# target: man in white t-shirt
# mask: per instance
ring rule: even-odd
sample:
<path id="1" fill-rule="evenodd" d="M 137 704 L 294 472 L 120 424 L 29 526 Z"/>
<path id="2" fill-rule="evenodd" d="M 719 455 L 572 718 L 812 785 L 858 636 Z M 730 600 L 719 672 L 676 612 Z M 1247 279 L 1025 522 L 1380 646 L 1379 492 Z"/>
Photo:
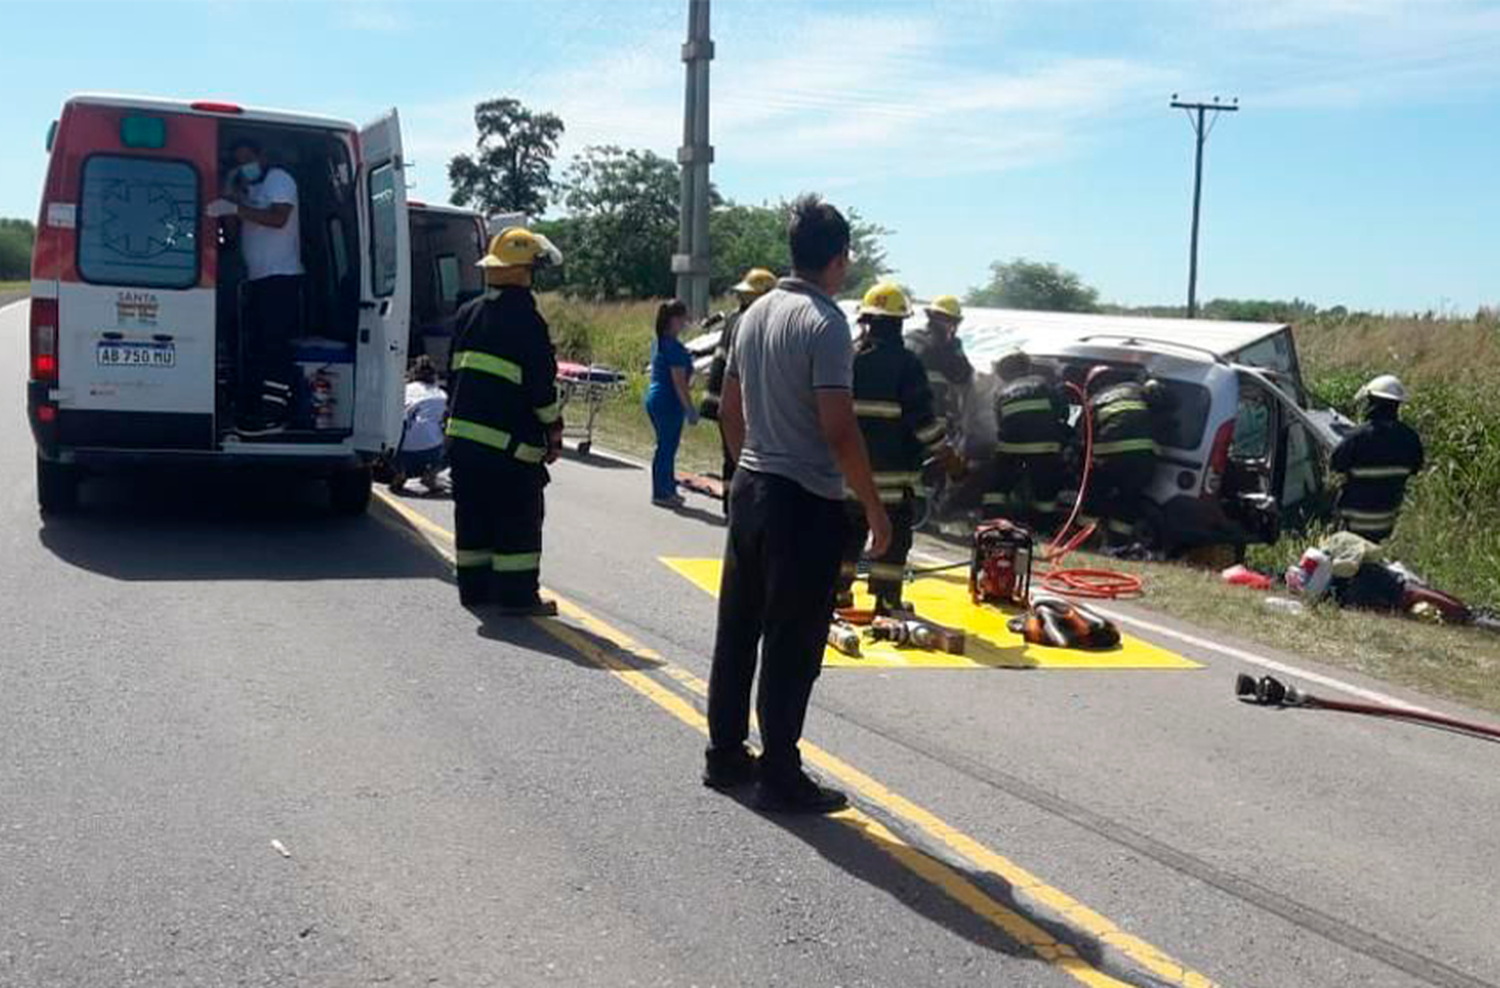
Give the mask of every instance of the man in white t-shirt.
<path id="1" fill-rule="evenodd" d="M 237 415 L 241 435 L 260 435 L 284 430 L 292 409 L 294 372 L 290 341 L 300 333 L 303 276 L 297 184 L 287 169 L 270 166 L 262 147 L 251 139 L 241 139 L 231 148 L 236 165 L 230 184 L 230 197 L 236 204 L 241 223 L 240 244 L 247 277 L 244 316 L 240 330 L 245 333 Z"/>
<path id="2" fill-rule="evenodd" d="M 429 493 L 436 494 L 443 490 L 438 475 L 444 465 L 445 425 L 448 396 L 446 391 L 438 385 L 435 365 L 428 356 L 422 355 L 416 360 L 411 372 L 412 379 L 406 386 L 404 398 L 405 410 L 403 433 L 396 459 L 390 489 L 395 493 L 403 493 L 407 478 L 418 476 Z"/>

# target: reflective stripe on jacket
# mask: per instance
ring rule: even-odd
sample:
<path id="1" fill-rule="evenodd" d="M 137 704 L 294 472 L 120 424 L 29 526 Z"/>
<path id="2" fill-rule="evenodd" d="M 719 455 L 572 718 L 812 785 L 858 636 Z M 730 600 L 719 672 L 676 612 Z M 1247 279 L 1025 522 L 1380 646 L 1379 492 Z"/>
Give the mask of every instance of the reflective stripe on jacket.
<path id="1" fill-rule="evenodd" d="M 872 327 L 857 343 L 854 361 L 854 407 L 869 454 L 876 485 L 886 503 L 897 503 L 918 485 L 922 464 L 947 441 L 947 424 L 936 412 L 927 373 L 918 357 L 904 347 L 898 328 Z"/>
<path id="2" fill-rule="evenodd" d="M 1365 423 L 1348 434 L 1335 449 L 1330 459 L 1332 471 L 1346 475 L 1338 502 L 1339 510 L 1351 529 L 1357 531 L 1381 531 L 1393 527 L 1403 501 L 1409 477 L 1421 470 L 1425 461 L 1425 452 L 1418 433 L 1396 418 L 1377 418 Z M 1356 527 L 1356 519 L 1365 527 Z"/>
<path id="3" fill-rule="evenodd" d="M 508 285 L 465 304 L 458 313 L 451 368 L 448 437 L 472 442 L 511 456 L 522 462 L 540 464 L 545 458 L 548 430 L 562 418 L 555 380 L 557 372 L 555 354 L 548 330 L 528 289 Z"/>
<path id="4" fill-rule="evenodd" d="M 1061 452 L 1067 433 L 1068 405 L 1059 387 L 1042 374 L 1029 374 L 1004 384 L 994 401 L 1000 453 L 1012 455 L 1047 455 Z"/>
<path id="5" fill-rule="evenodd" d="M 1153 433 L 1152 412 L 1146 401 L 1143 388 L 1135 382 L 1127 382 L 1107 388 L 1091 399 L 1093 422 L 1093 455 L 1097 458 L 1128 454 L 1157 453 L 1157 447 Z"/>

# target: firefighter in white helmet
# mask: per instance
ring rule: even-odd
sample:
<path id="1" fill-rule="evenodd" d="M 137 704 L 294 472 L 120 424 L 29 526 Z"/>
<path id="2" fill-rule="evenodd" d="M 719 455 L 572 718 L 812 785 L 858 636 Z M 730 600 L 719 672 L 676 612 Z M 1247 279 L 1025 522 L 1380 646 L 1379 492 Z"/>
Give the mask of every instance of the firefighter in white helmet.
<path id="1" fill-rule="evenodd" d="M 1345 436 L 1335 449 L 1330 460 L 1331 469 L 1344 477 L 1335 512 L 1341 527 L 1377 544 L 1390 536 L 1395 526 L 1404 498 L 1407 480 L 1424 466 L 1424 448 L 1418 433 L 1399 419 L 1400 406 L 1408 400 L 1408 393 L 1399 378 L 1389 374 L 1375 377 L 1360 389 L 1355 398 L 1365 411 L 1365 423 Z"/>
<path id="2" fill-rule="evenodd" d="M 547 324 L 538 311 L 532 289 L 533 271 L 562 261 L 560 252 L 544 237 L 520 227 L 511 227 L 492 238 L 487 255 L 478 262 L 486 281 L 486 294 L 465 304 L 457 313 L 447 434 L 454 492 L 457 581 L 462 604 L 472 607 L 496 606 L 502 615 L 543 616 L 556 614 L 556 603 L 539 598 L 539 576 L 547 465 L 555 461 L 560 451 L 563 424 L 555 382 L 557 366 Z"/>

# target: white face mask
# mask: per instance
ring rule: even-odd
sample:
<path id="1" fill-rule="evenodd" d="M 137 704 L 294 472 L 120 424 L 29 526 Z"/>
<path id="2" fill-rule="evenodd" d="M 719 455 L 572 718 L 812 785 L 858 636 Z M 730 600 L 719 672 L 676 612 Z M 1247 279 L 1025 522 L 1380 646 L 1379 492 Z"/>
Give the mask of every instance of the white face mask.
<path id="1" fill-rule="evenodd" d="M 250 183 L 255 183 L 261 180 L 263 173 L 263 169 L 259 162 L 252 161 L 248 163 L 241 165 L 239 169 L 241 175 L 244 180 Z"/>

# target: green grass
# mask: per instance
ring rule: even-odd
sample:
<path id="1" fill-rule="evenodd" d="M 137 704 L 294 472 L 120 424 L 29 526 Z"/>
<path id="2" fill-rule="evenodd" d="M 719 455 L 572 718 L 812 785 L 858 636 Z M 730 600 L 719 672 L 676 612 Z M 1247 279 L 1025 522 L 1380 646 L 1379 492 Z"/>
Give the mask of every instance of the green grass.
<path id="1" fill-rule="evenodd" d="M 602 364 L 627 373 L 627 389 L 607 401 L 596 419 L 595 442 L 601 446 L 643 458 L 651 455 L 655 446 L 654 433 L 643 406 L 656 307 L 656 302 L 601 303 L 582 301 L 551 294 L 541 296 L 540 306 L 551 328 L 560 359 Z M 717 473 L 722 465 L 717 424 L 706 421 L 685 429 L 677 464 L 682 468 Z M 567 413 L 570 421 L 581 425 L 581 409 Z M 714 308 L 729 308 L 727 300 Z"/>
<path id="2" fill-rule="evenodd" d="M 30 288 L 30 282 L 22 280 L 12 281 L 6 281 L 0 280 L 0 295 L 27 294 Z"/>

